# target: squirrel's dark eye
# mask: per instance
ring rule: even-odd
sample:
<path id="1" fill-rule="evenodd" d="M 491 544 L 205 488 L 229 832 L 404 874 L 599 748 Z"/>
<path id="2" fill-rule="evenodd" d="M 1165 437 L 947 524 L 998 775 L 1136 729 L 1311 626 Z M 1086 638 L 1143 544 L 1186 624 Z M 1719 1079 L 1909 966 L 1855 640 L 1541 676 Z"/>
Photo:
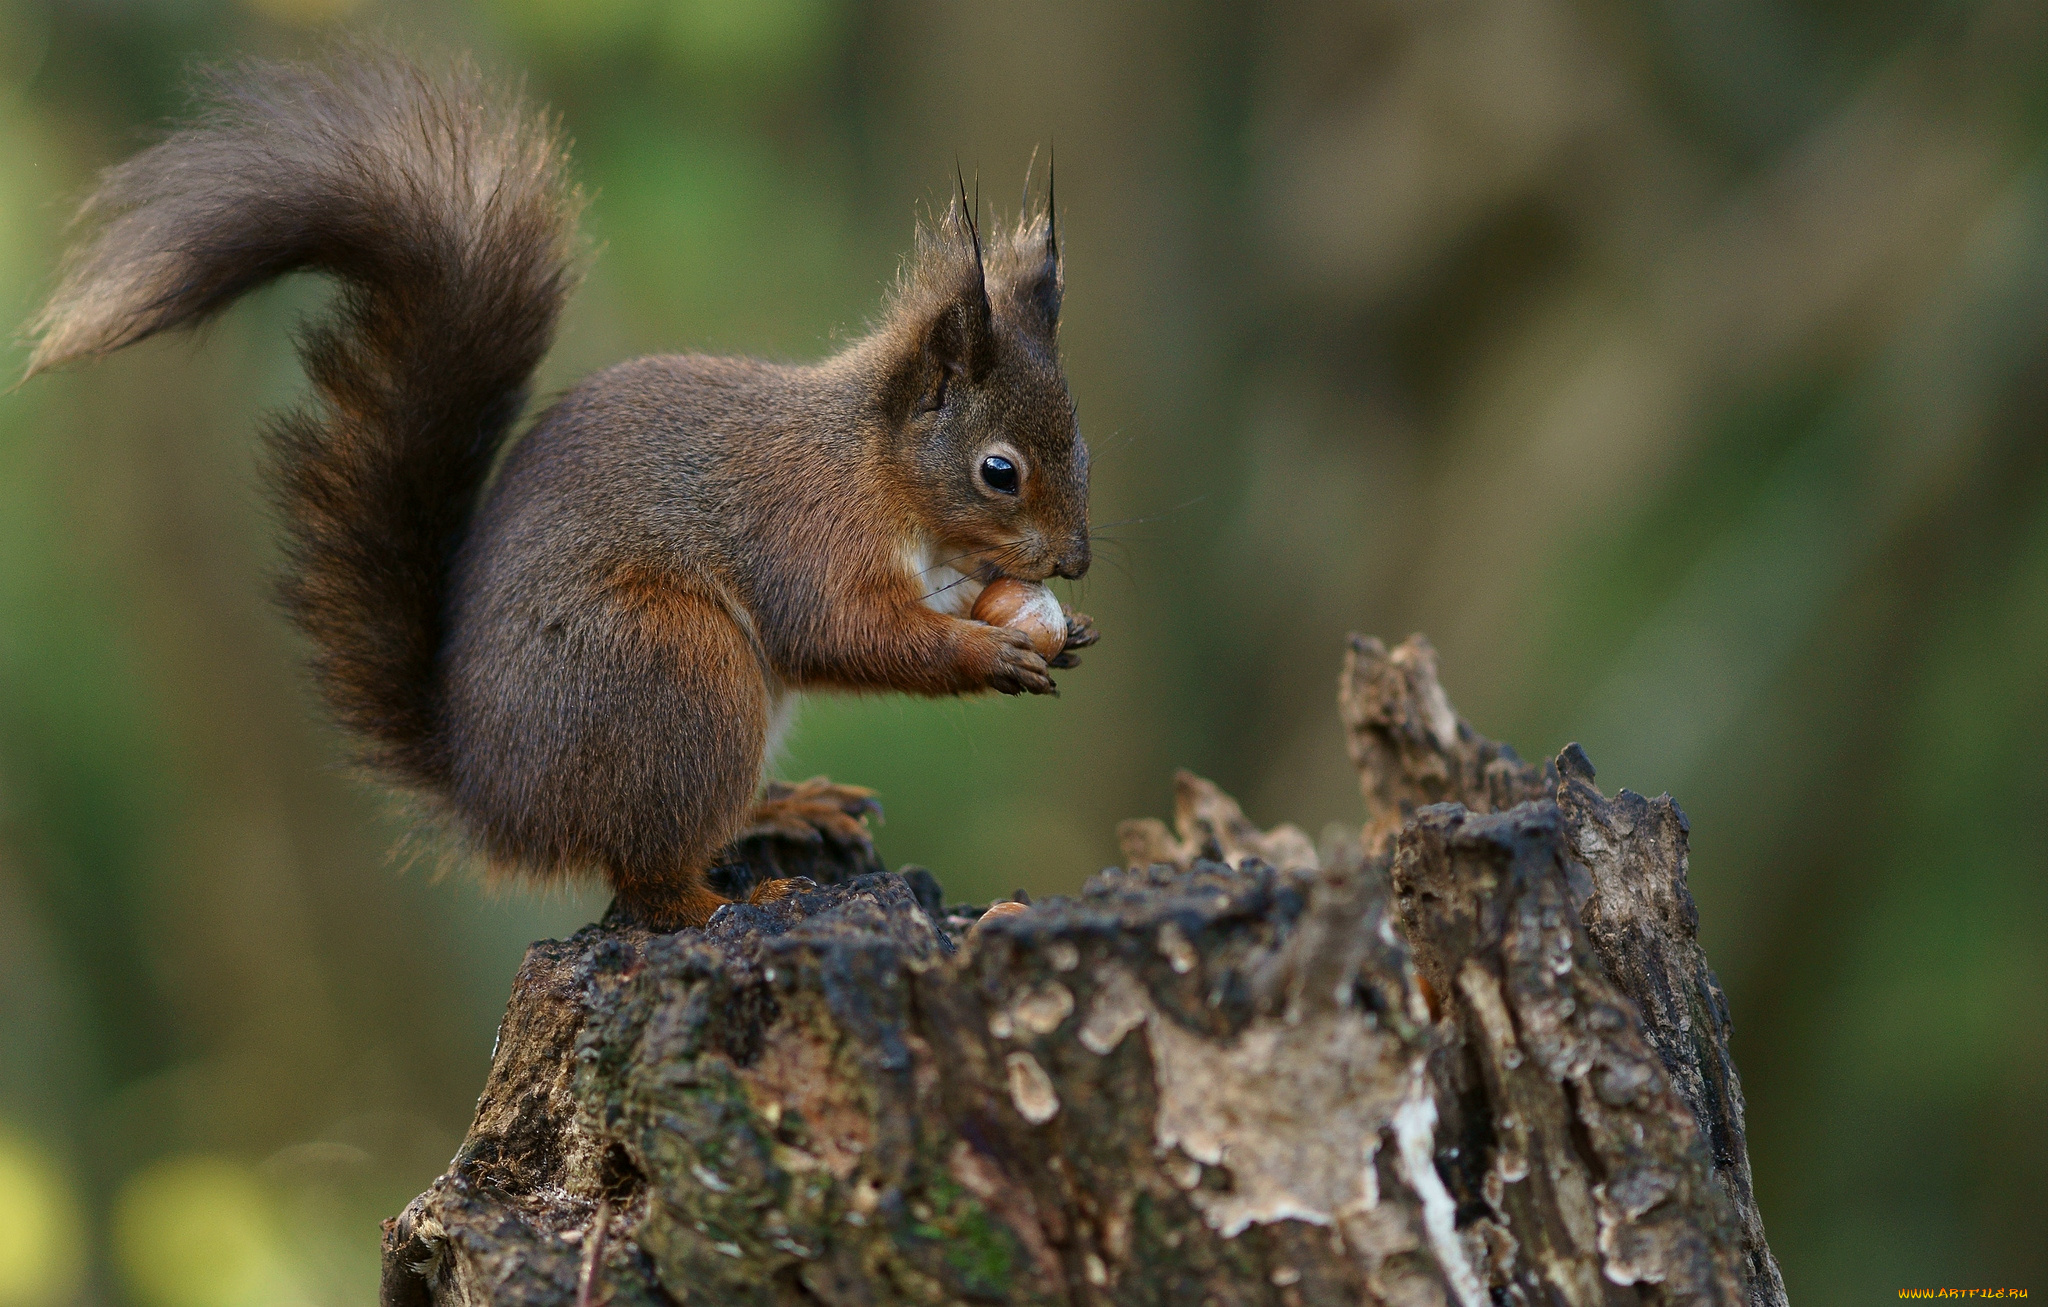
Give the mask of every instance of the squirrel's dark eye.
<path id="1" fill-rule="evenodd" d="M 981 477 L 990 488 L 1002 493 L 1013 495 L 1018 494 L 1019 482 L 1016 468 L 1009 459 L 996 455 L 990 455 L 983 459 L 980 466 Z"/>

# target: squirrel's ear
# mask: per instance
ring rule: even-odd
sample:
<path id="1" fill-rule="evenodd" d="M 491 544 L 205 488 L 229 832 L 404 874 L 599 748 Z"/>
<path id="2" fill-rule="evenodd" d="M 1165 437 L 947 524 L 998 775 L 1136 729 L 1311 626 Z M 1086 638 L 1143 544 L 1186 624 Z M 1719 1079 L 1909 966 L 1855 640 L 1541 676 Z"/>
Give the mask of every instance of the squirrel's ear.
<path id="1" fill-rule="evenodd" d="M 978 281 L 967 286 L 961 294 L 948 301 L 915 333 L 916 346 L 899 359 L 887 389 L 902 417 L 943 407 L 950 387 L 960 381 L 978 381 L 986 372 L 994 356 L 992 312 L 985 288 Z"/>
<path id="2" fill-rule="evenodd" d="M 979 278 L 938 312 L 924 337 L 922 401 L 935 408 L 943 402 L 945 387 L 958 378 L 976 382 L 985 374 L 993 358 L 992 312 L 985 285 Z"/>
<path id="3" fill-rule="evenodd" d="M 1044 258 L 1021 277 L 1015 284 L 1014 297 L 1028 319 L 1040 326 L 1047 336 L 1056 335 L 1063 291 L 1062 271 L 1055 251 L 1048 245 Z"/>
<path id="4" fill-rule="evenodd" d="M 927 365 L 953 375 L 977 380 L 985 373 L 993 355 L 992 312 L 985 285 L 977 281 L 939 312 L 924 338 Z"/>
<path id="5" fill-rule="evenodd" d="M 1056 336 L 1063 291 L 1063 279 L 1057 231 L 1056 173 L 1053 158 L 1049 155 L 1042 258 L 1037 265 L 1018 282 L 1016 292 L 1020 302 L 1042 325 L 1048 336 Z M 1028 195 L 1029 173 L 1027 168 L 1026 189 Z"/>

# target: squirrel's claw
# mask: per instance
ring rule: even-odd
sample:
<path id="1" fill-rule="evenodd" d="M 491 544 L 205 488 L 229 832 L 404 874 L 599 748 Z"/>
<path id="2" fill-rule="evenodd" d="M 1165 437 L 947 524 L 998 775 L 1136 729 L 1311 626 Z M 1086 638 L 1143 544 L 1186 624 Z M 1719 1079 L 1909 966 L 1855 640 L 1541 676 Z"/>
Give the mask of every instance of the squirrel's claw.
<path id="1" fill-rule="evenodd" d="M 1062 653 L 1091 646 L 1099 642 L 1100 634 L 1088 615 L 1067 610 L 1066 614 L 1067 622 L 1067 633 L 1066 640 Z"/>
<path id="2" fill-rule="evenodd" d="M 799 876 L 767 880 L 756 885 L 745 900 L 748 904 L 759 905 L 771 904 L 804 890 L 817 888 L 817 884 L 808 877 Z"/>

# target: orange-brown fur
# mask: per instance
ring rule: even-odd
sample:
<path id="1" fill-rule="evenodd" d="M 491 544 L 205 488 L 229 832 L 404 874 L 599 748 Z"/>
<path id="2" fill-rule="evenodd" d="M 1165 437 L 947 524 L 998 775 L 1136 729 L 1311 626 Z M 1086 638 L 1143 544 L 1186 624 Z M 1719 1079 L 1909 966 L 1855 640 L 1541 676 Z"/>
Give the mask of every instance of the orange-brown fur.
<path id="1" fill-rule="evenodd" d="M 327 271 L 344 283 L 339 313 L 303 346 L 318 402 L 273 424 L 273 464 L 292 549 L 285 603 L 312 640 L 322 689 L 374 764 L 445 811 L 492 863 L 539 876 L 602 873 L 628 909 L 658 924 L 700 923 L 719 903 L 703 872 L 748 819 L 771 724 L 788 695 L 805 690 L 1046 693 L 1071 652 L 1046 661 L 1018 634 L 933 610 L 926 579 L 948 566 L 969 578 L 1077 576 L 1088 568 L 1087 459 L 1057 356 L 1060 267 L 1048 210 L 986 240 L 958 205 L 918 235 L 918 246 L 872 333 L 814 367 L 695 356 L 648 356 L 593 375 L 541 415 L 490 477 L 567 294 L 576 207 L 561 148 L 545 121 L 495 98 L 466 66 L 439 81 L 392 57 L 355 50 L 323 66 L 250 64 L 213 80 L 207 116 L 109 173 L 87 209 L 106 216 L 34 326 L 43 334 L 31 372 L 203 319 L 260 282 L 301 267 Z M 1015 494 L 991 480 L 992 453 L 1014 465 Z M 1086 619 L 1074 619 L 1070 649 L 1093 641 Z"/>

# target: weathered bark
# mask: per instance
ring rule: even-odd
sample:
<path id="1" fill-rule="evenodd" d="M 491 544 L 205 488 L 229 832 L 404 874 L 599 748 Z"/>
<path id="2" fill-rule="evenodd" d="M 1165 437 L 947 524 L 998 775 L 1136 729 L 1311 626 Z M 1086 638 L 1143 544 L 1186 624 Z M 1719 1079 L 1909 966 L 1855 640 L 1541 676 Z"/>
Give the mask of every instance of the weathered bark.
<path id="1" fill-rule="evenodd" d="M 449 1171 L 385 1228 L 387 1304 L 726 1303 L 1356 1303 L 1480 1307 L 1492 1302 L 1781 1304 L 1785 1299 L 1752 1199 L 1725 1005 L 1698 946 L 1685 876 L 1685 820 L 1669 798 L 1602 797 L 1576 745 L 1539 771 L 1471 731 L 1445 700 L 1428 646 L 1353 639 L 1339 696 L 1370 815 L 1359 842 L 1316 860 L 1298 831 L 1260 832 L 1213 786 L 1182 777 L 1177 838 L 1157 822 L 1127 823 L 1122 840 L 1143 865 L 1099 874 L 1077 895 L 978 923 L 979 909 L 945 909 L 928 873 L 891 874 L 832 850 L 744 850 L 733 884 L 805 858 L 819 886 L 767 907 L 729 906 L 706 929 L 657 936 L 616 921 L 533 946 L 519 974 L 474 1127 Z"/>

